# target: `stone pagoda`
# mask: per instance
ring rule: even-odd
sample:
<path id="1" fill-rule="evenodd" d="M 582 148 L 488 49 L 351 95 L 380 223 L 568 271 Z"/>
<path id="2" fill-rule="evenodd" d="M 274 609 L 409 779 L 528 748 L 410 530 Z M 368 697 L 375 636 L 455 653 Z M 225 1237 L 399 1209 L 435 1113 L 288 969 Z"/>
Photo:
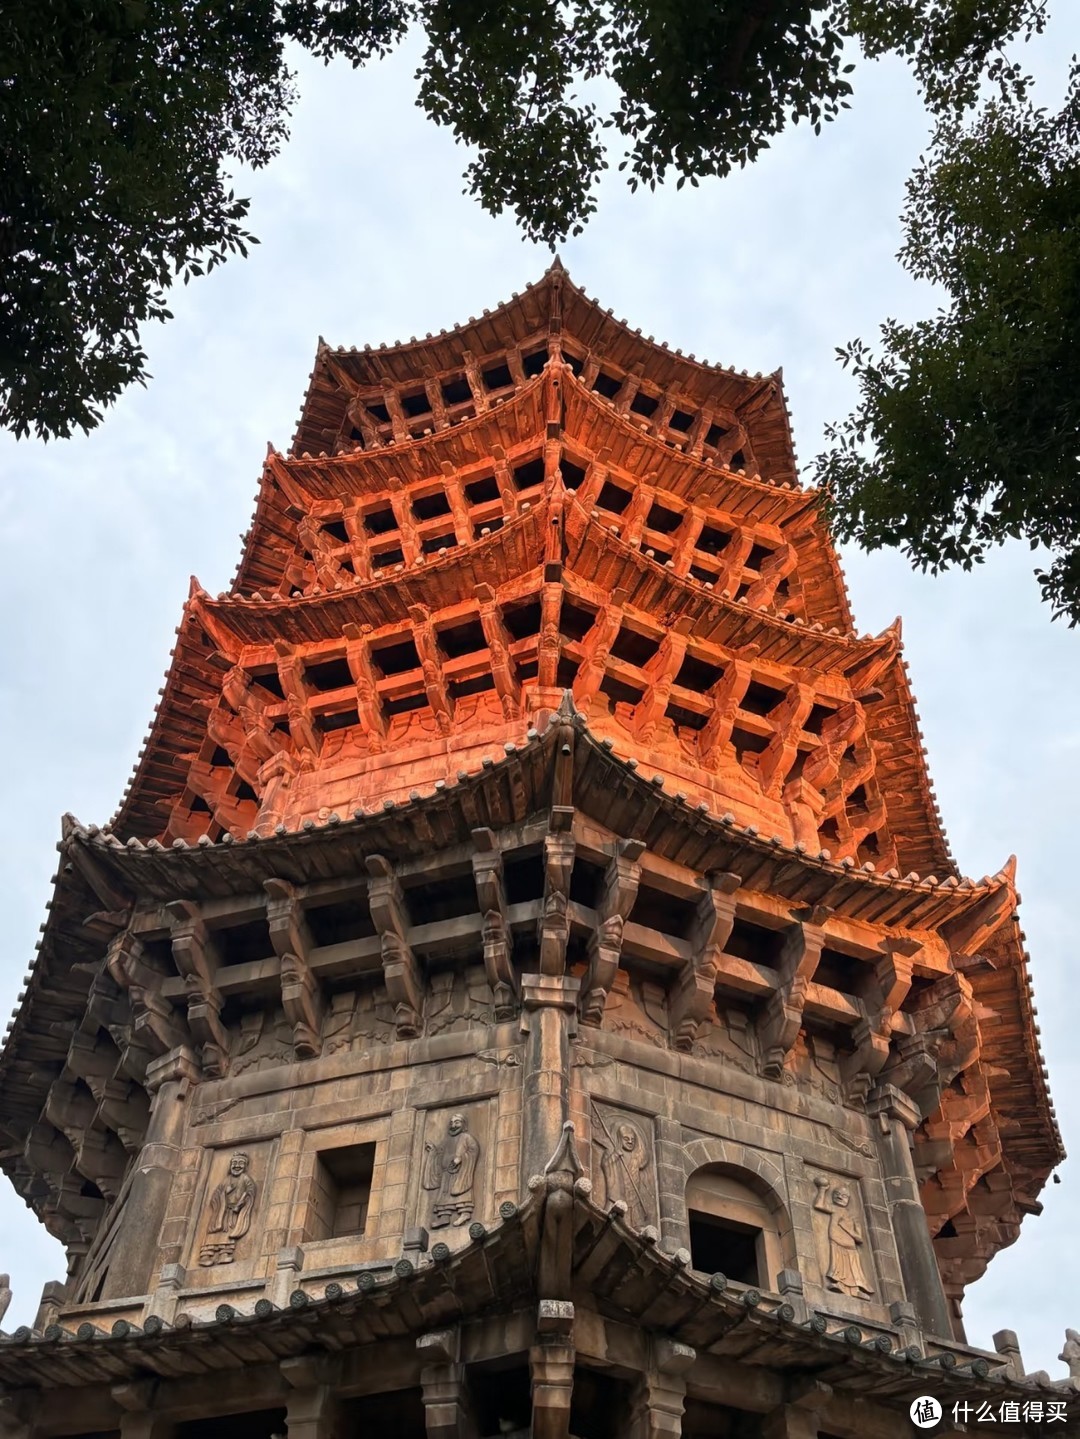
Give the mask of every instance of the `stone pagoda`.
<path id="1" fill-rule="evenodd" d="M 1040 1053 L 1012 864 L 979 881 L 960 877 L 943 837 L 895 624 L 879 636 L 858 635 L 814 493 L 799 487 L 780 378 L 719 369 L 644 339 L 584 295 L 557 262 L 534 287 L 455 331 L 374 350 L 319 348 L 294 445 L 269 453 L 235 582 L 215 598 L 193 581 L 151 731 L 116 818 L 101 829 L 65 818 L 48 921 L 0 1059 L 0 1164 L 69 1258 L 67 1279 L 46 1286 L 36 1324 L 0 1338 L 0 1434 L 10 1439 L 345 1439 L 354 1435 L 543 1439 L 907 1439 L 911 1402 L 1077 1409 L 1072 1387 L 1026 1374 L 1011 1334 L 988 1354 L 967 1346 L 960 1316 L 965 1288 L 1016 1235 L 1062 1153 Z"/>

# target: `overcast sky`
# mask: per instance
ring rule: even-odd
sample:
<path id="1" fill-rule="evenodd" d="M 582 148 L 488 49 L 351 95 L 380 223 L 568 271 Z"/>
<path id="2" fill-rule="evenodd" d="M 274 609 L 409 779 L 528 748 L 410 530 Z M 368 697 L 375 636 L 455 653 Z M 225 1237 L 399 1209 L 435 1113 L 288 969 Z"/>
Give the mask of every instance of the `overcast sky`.
<path id="1" fill-rule="evenodd" d="M 229 586 L 249 520 L 267 439 L 283 450 L 291 438 L 320 332 L 332 345 L 387 342 L 448 327 L 500 302 L 542 273 L 551 258 L 461 194 L 465 154 L 413 109 L 415 50 L 362 73 L 304 65 L 291 143 L 270 170 L 243 181 L 260 247 L 173 296 L 174 320 L 145 334 L 154 381 L 128 393 L 93 436 L 49 446 L 0 440 L 0 589 L 6 621 L 0 709 L 10 767 L 4 795 L 0 1012 L 13 1005 L 46 908 L 62 811 L 99 824 L 112 816 L 144 739 L 192 573 L 213 593 Z M 605 181 L 598 218 L 561 252 L 574 281 L 637 328 L 699 357 L 753 371 L 783 367 L 799 452 L 805 464 L 819 448 L 822 424 L 847 411 L 853 396 L 833 350 L 858 334 L 869 339 L 883 317 L 914 318 L 933 306 L 895 264 L 904 181 L 926 138 L 925 120 L 905 70 L 893 63 L 859 67 L 854 108 L 817 139 L 802 126 L 782 138 L 751 171 L 693 188 L 630 196 L 616 177 Z M 1067 1147 L 1080 1150 L 1080 1011 L 1068 970 L 1074 950 L 1076 877 L 1072 827 L 1080 804 L 1080 634 L 1051 622 L 1032 575 L 1035 557 L 1021 546 L 999 554 L 978 573 L 934 579 L 912 574 L 897 556 L 844 555 L 858 628 L 878 633 L 899 613 L 941 810 L 961 871 L 980 878 L 1015 853 L 1046 1057 Z M 1045 1210 L 969 1293 L 966 1312 L 970 1342 L 990 1348 L 994 1330 L 1017 1329 L 1028 1367 L 1065 1375 L 1058 1361 L 1065 1325 L 1080 1326 L 1080 1253 L 1075 1160 L 1044 1193 Z M 64 1276 L 63 1255 L 5 1183 L 0 1186 L 0 1270 L 11 1270 L 15 1298 L 4 1327 L 32 1322 L 43 1282 Z M 1069 54 L 1080 49 L 1080 7 L 1056 0 L 1057 23 L 1028 55 L 1049 105 L 1061 99 Z"/>

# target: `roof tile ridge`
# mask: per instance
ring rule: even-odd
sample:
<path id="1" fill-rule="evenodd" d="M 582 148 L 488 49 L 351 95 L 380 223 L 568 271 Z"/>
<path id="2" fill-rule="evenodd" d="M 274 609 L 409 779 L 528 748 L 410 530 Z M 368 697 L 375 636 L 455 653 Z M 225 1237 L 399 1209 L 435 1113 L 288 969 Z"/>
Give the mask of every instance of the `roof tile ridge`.
<path id="1" fill-rule="evenodd" d="M 123 832 L 146 769 L 155 753 L 158 740 L 175 697 L 174 691 L 179 682 L 177 678 L 179 667 L 178 652 L 187 629 L 197 624 L 196 607 L 209 597 L 193 575 L 189 582 L 189 595 L 184 604 L 180 624 L 174 629 L 175 641 L 169 653 L 169 661 L 148 728 L 118 805 L 105 830 Z"/>
<path id="2" fill-rule="evenodd" d="M 637 438 L 649 441 L 667 458 L 675 458 L 690 466 L 712 473 L 719 472 L 750 490 L 767 494 L 787 493 L 794 499 L 805 502 L 816 498 L 820 491 L 784 480 L 778 481 L 763 478 L 759 472 L 748 476 L 744 468 L 732 469 L 711 458 L 693 456 L 679 446 L 670 444 L 649 429 L 647 420 L 639 425 L 628 416 L 617 412 L 612 402 L 595 390 L 588 388 L 569 366 L 565 366 L 564 382 L 569 380 L 582 397 L 599 413 L 621 425 Z"/>
<path id="3" fill-rule="evenodd" d="M 244 587 L 245 570 L 252 556 L 274 483 L 272 467 L 275 460 L 283 461 L 285 457 L 278 452 L 271 441 L 267 441 L 266 453 L 260 474 L 250 523 L 246 531 L 240 536 L 242 548 L 229 586 L 230 590 L 238 592 Z"/>
<path id="4" fill-rule="evenodd" d="M 365 345 L 361 348 L 356 346 L 325 347 L 328 355 L 338 356 L 362 353 L 384 353 L 421 349 L 433 342 L 461 335 L 472 327 L 501 313 L 511 310 L 526 296 L 544 288 L 556 273 L 566 273 L 558 258 L 537 280 L 527 282 L 520 291 L 513 291 L 508 299 L 497 302 L 495 306 L 483 309 L 479 317 L 473 316 L 436 332 L 430 332 L 422 339 L 412 335 L 408 341 L 396 340 Z"/>
<path id="5" fill-rule="evenodd" d="M 658 341 L 652 336 L 643 336 L 640 328 L 631 326 L 628 320 L 615 315 L 614 311 L 574 282 L 564 269 L 562 283 L 564 290 L 570 290 L 586 304 L 610 320 L 630 338 L 668 360 L 676 360 L 704 374 L 710 374 L 742 380 L 772 380 L 777 372 L 750 372 L 725 365 L 712 363 L 705 359 L 700 360 L 693 354 L 684 354 L 681 349 L 670 347 L 665 341 Z"/>
<path id="6" fill-rule="evenodd" d="M 399 584 L 402 579 L 455 567 L 466 554 L 473 555 L 477 547 L 490 545 L 494 548 L 539 516 L 552 501 L 552 495 L 538 495 L 535 500 L 525 499 L 516 514 L 507 517 L 498 530 L 454 545 L 445 554 L 421 555 L 410 565 L 403 562 L 376 572 L 368 579 L 359 579 L 332 590 L 317 589 L 305 594 L 284 596 L 276 594 L 264 595 L 258 590 L 247 596 L 234 590 L 220 592 L 215 596 L 201 588 L 190 597 L 213 608 L 258 608 L 264 611 L 282 612 L 303 607 L 310 604 L 344 600 L 357 594 Z"/>
<path id="7" fill-rule="evenodd" d="M 670 582 L 691 590 L 697 598 L 704 592 L 709 600 L 721 608 L 768 623 L 780 632 L 813 635 L 824 635 L 852 646 L 869 647 L 882 642 L 888 635 L 888 631 L 878 636 L 857 633 L 854 629 L 842 630 L 838 627 L 826 627 L 823 622 L 803 620 L 796 616 L 783 618 L 768 606 L 749 607 L 744 600 L 736 600 L 724 592 L 717 593 L 711 583 L 698 581 L 691 576 L 678 575 L 667 570 L 665 566 L 622 538 L 617 523 L 607 524 L 598 511 L 588 511 L 570 490 L 568 496 L 574 508 L 584 515 L 587 524 L 593 525 L 605 532 L 625 551 L 663 571 Z"/>
<path id="8" fill-rule="evenodd" d="M 318 372 L 326 354 L 330 352 L 326 343 L 320 335 L 316 348 L 316 352 L 303 394 L 300 409 L 289 445 L 290 454 L 294 451 L 299 439 L 300 432 L 303 425 L 310 395 Z"/>
<path id="9" fill-rule="evenodd" d="M 815 857 L 802 842 L 785 843 L 778 835 L 764 838 L 755 824 L 740 826 L 730 810 L 717 817 L 706 802 L 698 803 L 691 812 L 684 795 L 662 793 L 660 802 L 673 809 L 677 807 L 696 815 L 706 822 L 717 823 L 735 832 L 752 847 L 766 852 L 790 854 L 850 880 L 893 888 L 902 886 L 930 893 L 939 890 L 960 892 L 967 898 L 988 893 L 1000 887 L 1005 878 L 1003 872 L 977 880 L 952 874 L 942 880 L 934 874 L 923 876 L 913 872 L 902 877 L 897 869 L 880 872 L 870 860 L 859 867 L 854 860 L 833 861 L 830 850 L 821 849 Z M 598 738 L 589 727 L 586 717 L 577 711 L 573 722 L 584 734 L 587 743 L 626 770 L 631 782 L 646 783 L 639 772 L 640 760 L 634 754 L 623 758 L 618 754 L 615 741 L 609 736 Z M 657 772 L 649 782 L 655 791 L 665 791 L 666 778 Z"/>
<path id="10" fill-rule="evenodd" d="M 339 454 L 305 451 L 296 454 L 295 449 L 280 457 L 287 466 L 316 464 L 327 461 L 338 463 L 369 459 L 391 453 L 398 455 L 407 450 L 441 440 L 474 426 L 490 421 L 502 411 L 514 407 L 541 387 L 543 376 L 543 370 L 516 387 L 511 394 L 493 397 L 488 408 L 454 421 L 443 429 L 431 429 L 419 435 L 411 435 L 405 440 L 391 440 L 372 448 L 359 448 Z"/>
<path id="11" fill-rule="evenodd" d="M 928 815 L 940 846 L 940 858 L 953 875 L 959 875 L 959 870 L 946 833 L 930 772 L 928 755 L 917 706 L 910 680 L 909 667 L 905 658 L 901 634 L 901 623 L 899 616 L 894 623 L 897 629 L 896 655 L 885 673 L 891 672 L 895 677 L 901 702 L 906 706 L 915 741 L 920 783 Z"/>

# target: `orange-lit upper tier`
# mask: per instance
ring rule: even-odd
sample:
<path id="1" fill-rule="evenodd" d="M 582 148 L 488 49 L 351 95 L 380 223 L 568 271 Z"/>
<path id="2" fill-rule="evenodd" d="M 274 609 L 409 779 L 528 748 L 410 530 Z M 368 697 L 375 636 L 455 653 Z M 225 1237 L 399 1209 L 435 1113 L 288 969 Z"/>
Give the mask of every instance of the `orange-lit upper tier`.
<path id="1" fill-rule="evenodd" d="M 334 439 L 333 454 L 267 457 L 255 519 L 232 592 L 214 600 L 194 586 L 155 726 L 115 826 L 119 834 L 175 839 L 272 829 L 430 791 L 542 722 L 568 688 L 595 733 L 699 803 L 805 848 L 887 871 L 954 873 L 933 803 L 895 627 L 876 639 L 854 634 L 835 554 L 817 516 L 813 493 L 797 489 L 779 382 L 745 379 L 670 356 L 612 322 L 555 270 L 520 300 L 453 336 L 376 354 L 388 377 L 383 383 L 384 409 L 400 418 L 408 389 L 403 356 L 426 375 L 468 344 L 471 403 L 429 415 L 427 425 Z M 301 430 L 334 389 L 343 414 L 362 382 L 321 348 Z M 518 345 L 507 385 L 487 396 L 488 358 L 477 358 L 484 329 Z M 738 424 L 740 453 L 707 455 L 709 428 L 721 413 Z M 664 407 L 648 416 L 635 412 L 627 394 L 664 380 Z M 600 342 L 609 344 L 634 385 L 606 394 L 594 382 L 614 366 Z M 682 386 L 694 381 L 696 413 L 683 431 Z M 778 470 L 744 473 L 765 447 Z M 783 465 L 769 448 L 783 429 Z M 536 364 L 528 345 L 532 332 L 543 345 Z M 562 329 L 550 312 L 562 295 Z"/>

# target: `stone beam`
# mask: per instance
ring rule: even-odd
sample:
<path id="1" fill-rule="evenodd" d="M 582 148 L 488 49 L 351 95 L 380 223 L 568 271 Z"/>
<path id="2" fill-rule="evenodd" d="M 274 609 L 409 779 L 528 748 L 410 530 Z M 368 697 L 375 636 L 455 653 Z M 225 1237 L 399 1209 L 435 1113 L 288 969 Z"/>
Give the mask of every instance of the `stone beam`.
<path id="1" fill-rule="evenodd" d="M 465 1366 L 460 1359 L 460 1330 L 452 1329 L 424 1334 L 417 1339 L 416 1346 L 421 1365 L 420 1373 L 427 1439 L 476 1439 L 477 1431 L 470 1406 Z"/>
<path id="2" fill-rule="evenodd" d="M 779 986 L 764 1006 L 756 1024 L 764 1077 L 780 1079 L 786 1060 L 799 1034 L 808 990 L 819 961 L 824 942 L 823 930 L 807 924 L 797 923 L 789 927 L 784 937 L 779 960 Z"/>
<path id="3" fill-rule="evenodd" d="M 408 918 L 399 878 L 390 862 L 384 856 L 372 855 L 367 858 L 369 904 L 374 924 L 380 936 L 383 972 L 388 994 L 395 1011 L 395 1024 L 399 1037 L 410 1038 L 419 1034 L 422 1024 L 422 985 L 418 962 L 405 937 L 408 929 Z"/>
<path id="4" fill-rule="evenodd" d="M 293 1031 L 294 1052 L 297 1059 L 315 1058 L 321 1054 L 321 1030 L 325 1007 L 320 986 L 311 969 L 311 957 L 314 945 L 295 887 L 285 880 L 275 878 L 264 882 L 267 898 L 267 917 L 272 945 L 281 960 L 281 989 L 283 1009 Z"/>
<path id="5" fill-rule="evenodd" d="M 638 860 L 644 849 L 644 842 L 635 840 L 619 840 L 617 849 L 606 870 L 603 890 L 597 912 L 598 925 L 589 938 L 589 967 L 582 985 L 582 1023 L 594 1026 L 600 1026 L 606 1001 L 619 965 L 625 923 L 633 908 L 640 882 L 641 868 Z"/>
<path id="6" fill-rule="evenodd" d="M 677 1050 L 689 1051 L 714 1002 L 719 959 L 736 921 L 735 896 L 741 882 L 738 874 L 719 873 L 708 877 L 706 891 L 699 900 L 694 930 L 691 938 L 692 952 L 672 990 L 669 1006 L 669 1021 Z"/>
<path id="7" fill-rule="evenodd" d="M 537 1315 L 536 1340 L 530 1350 L 529 1358 L 533 1400 L 532 1439 L 568 1439 L 573 1386 L 575 1351 L 573 1340 L 574 1305 L 567 1300 L 549 1300 L 540 1300 Z"/>
<path id="8" fill-rule="evenodd" d="M 569 906 L 569 890 L 575 850 L 574 836 L 568 829 L 546 835 L 544 843 L 545 887 L 543 909 L 538 928 L 541 973 L 550 976 L 561 975 L 565 969 L 566 952 L 570 931 Z"/>
<path id="9" fill-rule="evenodd" d="M 184 978 L 188 997 L 188 1023 L 199 1050 L 204 1072 L 210 1078 L 224 1077 L 229 1068 L 229 1045 L 228 1034 L 220 1018 L 223 999 L 215 983 L 220 960 L 215 943 L 203 919 L 200 907 L 192 901 L 178 900 L 166 906 L 171 918 L 171 937 L 173 958 L 179 973 Z"/>

